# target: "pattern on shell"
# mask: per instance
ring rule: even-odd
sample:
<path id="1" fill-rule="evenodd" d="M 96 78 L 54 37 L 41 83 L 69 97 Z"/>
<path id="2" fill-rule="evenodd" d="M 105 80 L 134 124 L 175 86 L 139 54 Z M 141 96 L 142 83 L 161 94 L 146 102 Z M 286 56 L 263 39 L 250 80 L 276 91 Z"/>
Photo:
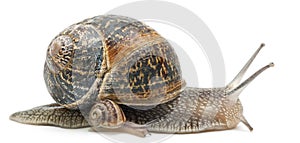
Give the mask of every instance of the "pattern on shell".
<path id="1" fill-rule="evenodd" d="M 110 99 L 118 103 L 128 105 L 143 106 L 154 105 L 167 102 L 177 97 L 184 86 L 184 81 L 181 76 L 181 70 L 177 56 L 171 45 L 153 29 L 139 21 L 127 17 L 111 15 L 90 18 L 70 26 L 55 37 L 48 48 L 44 74 L 45 81 L 49 92 L 56 102 L 70 108 L 77 106 L 79 104 L 93 102 L 98 99 Z"/>

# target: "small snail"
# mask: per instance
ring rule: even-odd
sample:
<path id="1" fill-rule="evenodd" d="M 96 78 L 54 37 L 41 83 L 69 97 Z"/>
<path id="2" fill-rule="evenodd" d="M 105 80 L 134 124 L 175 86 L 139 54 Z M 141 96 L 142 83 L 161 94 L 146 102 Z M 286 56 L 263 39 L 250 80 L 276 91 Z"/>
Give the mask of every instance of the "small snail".
<path id="1" fill-rule="evenodd" d="M 219 88 L 201 88 L 185 87 L 185 82 L 182 78 L 179 61 L 175 52 L 171 45 L 153 29 L 139 21 L 128 17 L 112 15 L 107 15 L 90 18 L 70 26 L 53 39 L 48 48 L 44 71 L 44 77 L 49 93 L 57 103 L 37 107 L 26 111 L 17 112 L 11 115 L 9 119 L 22 123 L 40 125 L 51 125 L 66 128 L 78 128 L 92 126 L 94 130 L 100 131 L 104 128 L 109 129 L 123 129 L 141 136 L 147 135 L 148 131 L 163 133 L 192 133 L 206 131 L 223 130 L 235 128 L 241 121 L 252 131 L 252 128 L 243 115 L 243 108 L 238 97 L 241 92 L 255 77 L 275 64 L 271 63 L 260 69 L 244 82 L 240 83 L 244 74 L 264 44 L 263 43 L 235 78 L 227 86 Z"/>

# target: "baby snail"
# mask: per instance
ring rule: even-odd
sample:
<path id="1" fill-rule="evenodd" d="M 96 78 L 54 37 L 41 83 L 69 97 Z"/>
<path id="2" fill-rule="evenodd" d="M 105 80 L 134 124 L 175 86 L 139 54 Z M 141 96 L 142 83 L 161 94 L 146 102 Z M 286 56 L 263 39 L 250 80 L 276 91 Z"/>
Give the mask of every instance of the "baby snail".
<path id="1" fill-rule="evenodd" d="M 57 103 L 37 107 L 26 111 L 17 112 L 11 115 L 10 119 L 17 122 L 36 125 L 48 125 L 66 128 L 81 128 L 91 126 L 93 130 L 98 131 L 105 129 L 114 130 L 119 129 L 140 136 L 146 136 L 149 132 L 164 133 L 195 133 L 200 132 L 233 129 L 241 122 L 251 130 L 253 129 L 243 115 L 242 105 L 238 97 L 245 87 L 263 71 L 275 65 L 271 63 L 263 67 L 243 82 L 241 80 L 250 65 L 265 44 L 261 45 L 238 74 L 227 86 L 218 88 L 207 88 L 185 87 L 185 82 L 182 78 L 179 60 L 172 46 L 152 28 L 137 20 L 128 17 L 116 15 L 103 15 L 87 19 L 72 25 L 61 32 L 53 39 L 48 48 L 44 70 L 44 77 L 49 93 Z"/>

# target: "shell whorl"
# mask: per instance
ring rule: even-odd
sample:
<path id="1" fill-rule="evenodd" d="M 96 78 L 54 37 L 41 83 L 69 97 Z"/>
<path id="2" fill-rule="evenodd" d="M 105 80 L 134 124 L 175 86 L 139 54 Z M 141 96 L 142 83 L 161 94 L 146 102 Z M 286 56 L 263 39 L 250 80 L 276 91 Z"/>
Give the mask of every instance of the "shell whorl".
<path id="1" fill-rule="evenodd" d="M 95 83 L 97 78 L 101 73 L 103 69 L 101 68 L 103 63 L 103 49 L 102 36 L 91 26 L 79 24 L 70 27 L 59 34 L 51 43 L 48 49 L 46 62 L 44 70 L 44 76 L 47 87 L 49 92 L 56 102 L 70 108 L 77 106 L 75 103 L 79 103 L 86 102 L 81 98 L 83 97 L 92 90 L 98 89 L 97 85 L 101 83 Z M 64 45 L 72 45 L 72 49 L 68 49 L 73 54 L 69 55 L 63 55 Z M 94 92 L 88 96 L 90 97 L 85 97 L 84 100 L 95 101 L 98 92 Z M 65 65 L 64 63 L 59 61 L 64 61 L 68 59 Z M 92 86 L 96 84 L 96 88 Z M 55 52 L 55 55 L 51 54 Z"/>
<path id="2" fill-rule="evenodd" d="M 111 127 L 117 128 L 121 126 L 126 120 L 126 119 L 122 110 L 120 110 L 119 106 L 109 100 L 103 100 L 96 104 L 92 107 L 89 116 L 89 120 L 88 120 L 91 126 L 96 127 L 113 128 Z"/>

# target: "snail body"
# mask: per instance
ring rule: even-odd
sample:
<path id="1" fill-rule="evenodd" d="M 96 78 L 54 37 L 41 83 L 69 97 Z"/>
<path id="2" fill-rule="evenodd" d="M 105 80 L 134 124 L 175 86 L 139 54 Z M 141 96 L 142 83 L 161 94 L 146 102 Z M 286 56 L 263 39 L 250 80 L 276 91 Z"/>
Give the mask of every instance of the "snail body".
<path id="1" fill-rule="evenodd" d="M 128 17 L 112 15 L 107 15 L 90 18 L 70 26 L 53 39 L 48 48 L 44 71 L 44 76 L 47 87 L 50 94 L 57 103 L 41 106 L 25 111 L 17 112 L 11 115 L 9 119 L 23 123 L 41 125 L 50 125 L 68 128 L 78 128 L 92 126 L 94 130 L 124 128 L 142 136 L 149 132 L 147 131 L 165 133 L 191 133 L 205 131 L 233 129 L 242 121 L 251 131 L 253 129 L 246 120 L 242 113 L 243 109 L 238 96 L 245 87 L 259 74 L 273 65 L 272 63 L 262 68 L 240 84 L 241 79 L 263 45 L 258 49 L 234 80 L 226 86 L 221 88 L 198 88 L 186 87 L 181 75 L 180 65 L 176 53 L 170 44 L 153 29 L 139 21 Z"/>

